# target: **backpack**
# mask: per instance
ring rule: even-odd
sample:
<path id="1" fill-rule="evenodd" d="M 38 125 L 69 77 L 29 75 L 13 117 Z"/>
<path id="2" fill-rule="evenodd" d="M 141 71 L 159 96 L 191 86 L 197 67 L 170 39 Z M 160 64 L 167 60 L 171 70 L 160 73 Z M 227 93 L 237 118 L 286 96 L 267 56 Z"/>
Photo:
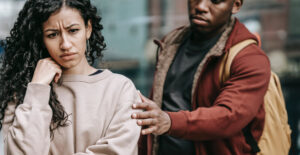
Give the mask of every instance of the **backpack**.
<path id="1" fill-rule="evenodd" d="M 262 134 L 258 142 L 253 137 L 249 126 L 245 127 L 243 130 L 246 142 L 251 146 L 252 153 L 256 153 L 259 155 L 288 155 L 291 144 L 291 131 L 290 127 L 288 123 L 288 118 L 284 100 L 279 79 L 277 75 L 272 71 L 269 84 L 268 89 L 264 97 L 265 118 L 264 127 Z M 222 59 L 220 70 L 219 79 L 221 84 L 225 82 L 229 78 L 230 74 L 230 67 L 233 60 L 236 55 L 244 48 L 249 45 L 254 43 L 257 44 L 256 40 L 250 39 L 241 42 L 232 47 L 229 52 L 226 53 Z"/>

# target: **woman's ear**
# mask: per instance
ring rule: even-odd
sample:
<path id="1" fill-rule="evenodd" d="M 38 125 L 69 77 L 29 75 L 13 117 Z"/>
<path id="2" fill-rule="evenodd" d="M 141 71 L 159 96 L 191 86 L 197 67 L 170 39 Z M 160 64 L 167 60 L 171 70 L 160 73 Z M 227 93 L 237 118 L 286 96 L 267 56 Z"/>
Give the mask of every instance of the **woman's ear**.
<path id="1" fill-rule="evenodd" d="M 89 20 L 86 27 L 86 38 L 89 39 L 91 35 L 92 31 L 92 24 L 91 20 Z"/>
<path id="2" fill-rule="evenodd" d="M 242 6 L 243 2 L 242 0 L 234 0 L 234 2 L 232 10 L 232 14 L 235 14 L 239 12 Z"/>

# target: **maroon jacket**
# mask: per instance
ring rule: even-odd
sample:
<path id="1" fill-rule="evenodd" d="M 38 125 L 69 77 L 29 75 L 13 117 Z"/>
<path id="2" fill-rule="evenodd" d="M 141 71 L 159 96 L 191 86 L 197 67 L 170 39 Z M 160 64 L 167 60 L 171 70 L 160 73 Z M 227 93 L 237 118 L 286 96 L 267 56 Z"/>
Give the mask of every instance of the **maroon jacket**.
<path id="1" fill-rule="evenodd" d="M 231 66 L 230 78 L 221 86 L 219 79 L 219 71 L 221 59 L 225 52 L 228 52 L 232 46 L 246 39 L 256 39 L 256 37 L 250 33 L 244 25 L 237 20 L 233 19 L 230 24 L 223 33 L 221 37 L 214 47 L 208 52 L 206 56 L 200 64 L 195 74 L 192 92 L 192 103 L 193 111 L 168 112 L 171 119 L 171 128 L 167 134 L 180 138 L 194 141 L 197 155 L 229 155 L 233 154 L 240 155 L 251 154 L 251 148 L 246 142 L 242 129 L 249 124 L 252 134 L 257 141 L 261 135 L 263 130 L 265 112 L 263 106 L 264 96 L 267 89 L 270 77 L 270 66 L 268 58 L 262 50 L 256 45 L 252 44 L 242 50 L 234 59 Z M 181 43 L 188 37 L 191 32 L 189 27 L 181 27 L 167 35 L 159 44 L 160 48 L 153 86 L 152 99 L 161 107 L 164 81 L 169 68 Z M 149 135 L 141 137 L 139 154 L 157 154 L 158 145 L 157 136 Z"/>

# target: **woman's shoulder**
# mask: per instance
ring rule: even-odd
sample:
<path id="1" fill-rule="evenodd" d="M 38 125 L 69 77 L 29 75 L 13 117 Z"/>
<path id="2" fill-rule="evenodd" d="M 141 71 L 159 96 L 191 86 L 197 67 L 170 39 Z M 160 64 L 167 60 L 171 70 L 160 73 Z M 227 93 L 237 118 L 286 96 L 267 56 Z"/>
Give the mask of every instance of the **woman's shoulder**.
<path id="1" fill-rule="evenodd" d="M 117 73 L 111 72 L 111 75 L 108 79 L 115 83 L 119 83 L 117 84 L 121 85 L 119 84 L 126 85 L 134 87 L 134 84 L 132 80 L 124 75 Z"/>
<path id="2" fill-rule="evenodd" d="M 124 75 L 110 71 L 110 70 L 107 71 L 111 72 L 111 77 L 109 77 L 113 80 L 114 80 L 125 82 L 129 82 L 127 81 L 131 82 L 133 81 Z"/>
<path id="3" fill-rule="evenodd" d="M 113 71 L 106 70 L 110 72 L 110 76 L 106 79 L 110 81 L 105 83 L 109 88 L 106 89 L 109 90 L 114 90 L 114 91 L 116 95 L 118 91 L 120 94 L 121 100 L 125 101 L 127 100 L 131 100 L 138 101 L 139 99 L 138 92 L 132 80 L 125 76 L 121 74 L 112 72 Z"/>

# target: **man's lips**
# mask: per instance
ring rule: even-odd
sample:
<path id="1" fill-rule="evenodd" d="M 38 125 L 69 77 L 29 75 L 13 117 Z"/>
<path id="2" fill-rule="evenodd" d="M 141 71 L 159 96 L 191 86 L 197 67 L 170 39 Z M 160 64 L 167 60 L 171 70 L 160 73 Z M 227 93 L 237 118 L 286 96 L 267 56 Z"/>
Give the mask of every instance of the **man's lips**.
<path id="1" fill-rule="evenodd" d="M 194 15 L 191 16 L 191 20 L 194 24 L 199 25 L 203 25 L 201 26 L 206 25 L 208 24 L 208 20 L 200 16 Z"/>

